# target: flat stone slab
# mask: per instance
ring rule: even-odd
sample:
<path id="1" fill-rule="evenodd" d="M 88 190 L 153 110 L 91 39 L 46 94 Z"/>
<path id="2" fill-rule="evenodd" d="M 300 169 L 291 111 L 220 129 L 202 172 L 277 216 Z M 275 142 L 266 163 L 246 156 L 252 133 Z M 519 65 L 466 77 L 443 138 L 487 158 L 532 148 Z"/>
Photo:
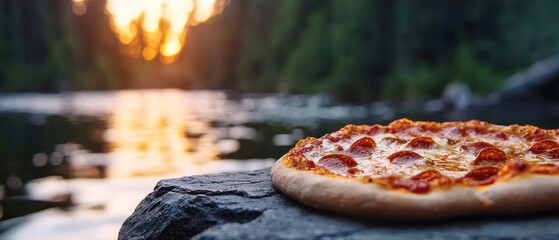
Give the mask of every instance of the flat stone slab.
<path id="1" fill-rule="evenodd" d="M 395 223 L 363 220 L 309 208 L 286 197 L 274 189 L 270 182 L 269 169 L 257 171 L 194 176 L 160 181 L 155 188 L 138 206 L 133 214 L 124 222 L 119 234 L 119 239 L 183 239 L 187 238 L 200 239 L 439 239 L 443 240 L 456 239 L 559 239 L 559 216 L 553 215 L 507 218 L 475 217 L 436 222 L 420 223 L 409 222 L 403 223 Z"/>

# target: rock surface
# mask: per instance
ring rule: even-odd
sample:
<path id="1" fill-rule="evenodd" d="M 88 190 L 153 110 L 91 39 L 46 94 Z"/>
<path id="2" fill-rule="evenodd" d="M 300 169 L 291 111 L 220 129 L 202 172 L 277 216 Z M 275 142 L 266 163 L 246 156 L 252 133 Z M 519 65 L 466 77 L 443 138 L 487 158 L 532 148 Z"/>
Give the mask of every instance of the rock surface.
<path id="1" fill-rule="evenodd" d="M 187 238 L 202 239 L 446 239 L 559 239 L 559 217 L 553 215 L 509 218 L 495 218 L 481 217 L 450 220 L 445 222 L 415 223 L 392 223 L 367 221 L 311 209 L 285 197 L 274 189 L 269 180 L 269 169 L 259 171 L 195 176 L 160 181 L 155 188 L 139 205 L 134 212 L 124 223 L 119 234 L 119 239 L 183 239 Z"/>
<path id="2" fill-rule="evenodd" d="M 555 101 L 559 100 L 557 94 L 559 91 L 559 56 L 553 56 L 535 63 L 528 68 L 511 76 L 508 80 L 506 80 L 504 88 L 500 94 L 503 100 L 536 100 Z"/>
<path id="3" fill-rule="evenodd" d="M 442 100 L 444 104 L 454 109 L 464 110 L 471 106 L 473 102 L 474 97 L 469 88 L 468 85 L 461 83 L 453 82 L 447 86 L 443 92 Z"/>

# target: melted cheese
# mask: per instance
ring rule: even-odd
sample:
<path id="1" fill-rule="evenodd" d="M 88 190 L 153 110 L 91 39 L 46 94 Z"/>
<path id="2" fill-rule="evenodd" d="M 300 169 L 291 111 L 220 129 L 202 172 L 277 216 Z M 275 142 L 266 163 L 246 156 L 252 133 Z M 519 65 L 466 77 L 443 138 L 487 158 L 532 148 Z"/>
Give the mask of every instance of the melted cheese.
<path id="1" fill-rule="evenodd" d="M 446 129 L 435 133 L 429 132 L 414 131 L 394 134 L 388 133 L 364 134 L 365 133 L 352 134 L 348 137 L 342 138 L 338 141 L 333 141 L 325 137 L 318 139 L 322 144 L 304 153 L 304 157 L 318 164 L 322 156 L 338 153 L 350 155 L 347 151 L 351 144 L 364 137 L 370 137 L 375 141 L 376 147 L 372 149 L 370 156 L 354 157 L 358 164 L 354 168 L 361 170 L 351 176 L 360 177 L 385 177 L 392 176 L 411 177 L 430 169 L 435 169 L 445 176 L 455 178 L 464 177 L 467 173 L 480 166 L 474 163 L 478 153 L 464 150 L 460 147 L 464 145 L 479 142 L 487 142 L 506 153 L 506 161 L 492 163 L 493 166 L 500 166 L 516 160 L 523 160 L 530 163 L 547 164 L 556 164 L 559 160 L 546 158 L 540 154 L 535 154 L 527 150 L 537 141 L 530 141 L 510 133 L 504 138 L 499 139 L 495 134 L 503 134 L 497 131 L 485 134 L 478 133 L 472 129 L 468 130 L 462 135 L 458 135 Z M 395 164 L 388 159 L 390 155 L 400 151 L 412 151 L 422 156 L 422 159 L 403 164 Z M 436 143 L 428 149 L 415 148 L 407 144 L 416 137 L 429 137 Z M 328 169 L 335 173 L 344 176 L 350 176 L 346 169 Z M 382 141 L 386 138 L 396 138 L 405 140 L 405 143 Z M 449 144 L 449 140 L 458 142 L 453 145 Z M 311 146 L 309 142 L 306 146 Z"/>

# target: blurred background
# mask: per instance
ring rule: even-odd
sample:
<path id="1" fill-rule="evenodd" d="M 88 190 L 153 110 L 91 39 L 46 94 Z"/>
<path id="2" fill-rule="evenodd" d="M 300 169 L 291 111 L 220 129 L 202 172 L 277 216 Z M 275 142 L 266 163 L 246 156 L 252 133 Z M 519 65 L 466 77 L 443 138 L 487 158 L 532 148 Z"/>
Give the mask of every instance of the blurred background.
<path id="1" fill-rule="evenodd" d="M 0 203 L 0 239 L 114 239 L 122 223 L 144 196 L 163 178 L 229 171 L 243 171 L 268 167 L 299 139 L 309 136 L 320 136 L 350 123 L 367 124 L 385 124 L 402 117 L 418 120 L 449 121 L 478 119 L 498 124 L 530 124 L 545 128 L 559 128 L 559 5 L 553 0 L 523 1 L 441 0 L 437 1 L 301 0 L 0 0 Z"/>

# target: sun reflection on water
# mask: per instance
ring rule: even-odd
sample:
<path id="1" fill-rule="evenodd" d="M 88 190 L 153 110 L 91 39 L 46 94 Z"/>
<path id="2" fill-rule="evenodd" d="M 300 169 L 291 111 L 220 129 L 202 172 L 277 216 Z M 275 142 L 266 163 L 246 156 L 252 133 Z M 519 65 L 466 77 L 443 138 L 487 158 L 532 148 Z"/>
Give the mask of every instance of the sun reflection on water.
<path id="1" fill-rule="evenodd" d="M 204 139 L 186 138 L 192 132 L 208 132 L 210 127 L 209 123 L 196 120 L 189 111 L 190 106 L 180 91 L 168 90 L 161 91 L 144 91 L 122 92 L 116 96 L 114 112 L 109 119 L 109 127 L 104 135 L 109 145 L 110 159 L 108 163 L 107 173 L 108 177 L 129 177 L 147 175 L 162 175 L 179 172 L 196 167 L 192 165 L 210 161 L 217 158 L 218 152 L 214 143 L 207 145 L 202 149 L 197 145 Z M 199 143 L 194 145 L 193 141 Z"/>
<path id="2" fill-rule="evenodd" d="M 137 205 L 161 179 L 229 171 L 247 171 L 268 167 L 298 139 L 305 137 L 309 130 L 315 128 L 326 118 L 346 121 L 348 117 L 362 116 L 367 119 L 365 107 L 332 105 L 326 96 L 320 95 L 306 97 L 283 95 L 252 95 L 239 98 L 220 91 L 188 91 L 173 89 L 154 89 L 105 92 L 75 92 L 60 94 L 20 94 L 0 97 L 0 113 L 25 113 L 33 127 L 54 127 L 61 132 L 74 132 L 70 139 L 58 140 L 52 145 L 33 153 L 28 163 L 37 168 L 67 167 L 70 179 L 55 176 L 24 182 L 18 175 L 9 175 L 6 187 L 24 187 L 31 199 L 54 201 L 59 196 L 65 196 L 75 204 L 70 210 L 53 209 L 32 214 L 28 220 L 0 236 L 17 239 L 33 239 L 38 237 L 56 239 L 115 239 L 122 223 L 132 212 Z M 53 119 L 64 120 L 68 124 L 61 127 L 52 124 Z M 0 199 L 4 187 L 0 184 Z M 88 131 L 79 131 L 78 125 Z M 98 143 L 103 147 L 96 148 Z"/>

